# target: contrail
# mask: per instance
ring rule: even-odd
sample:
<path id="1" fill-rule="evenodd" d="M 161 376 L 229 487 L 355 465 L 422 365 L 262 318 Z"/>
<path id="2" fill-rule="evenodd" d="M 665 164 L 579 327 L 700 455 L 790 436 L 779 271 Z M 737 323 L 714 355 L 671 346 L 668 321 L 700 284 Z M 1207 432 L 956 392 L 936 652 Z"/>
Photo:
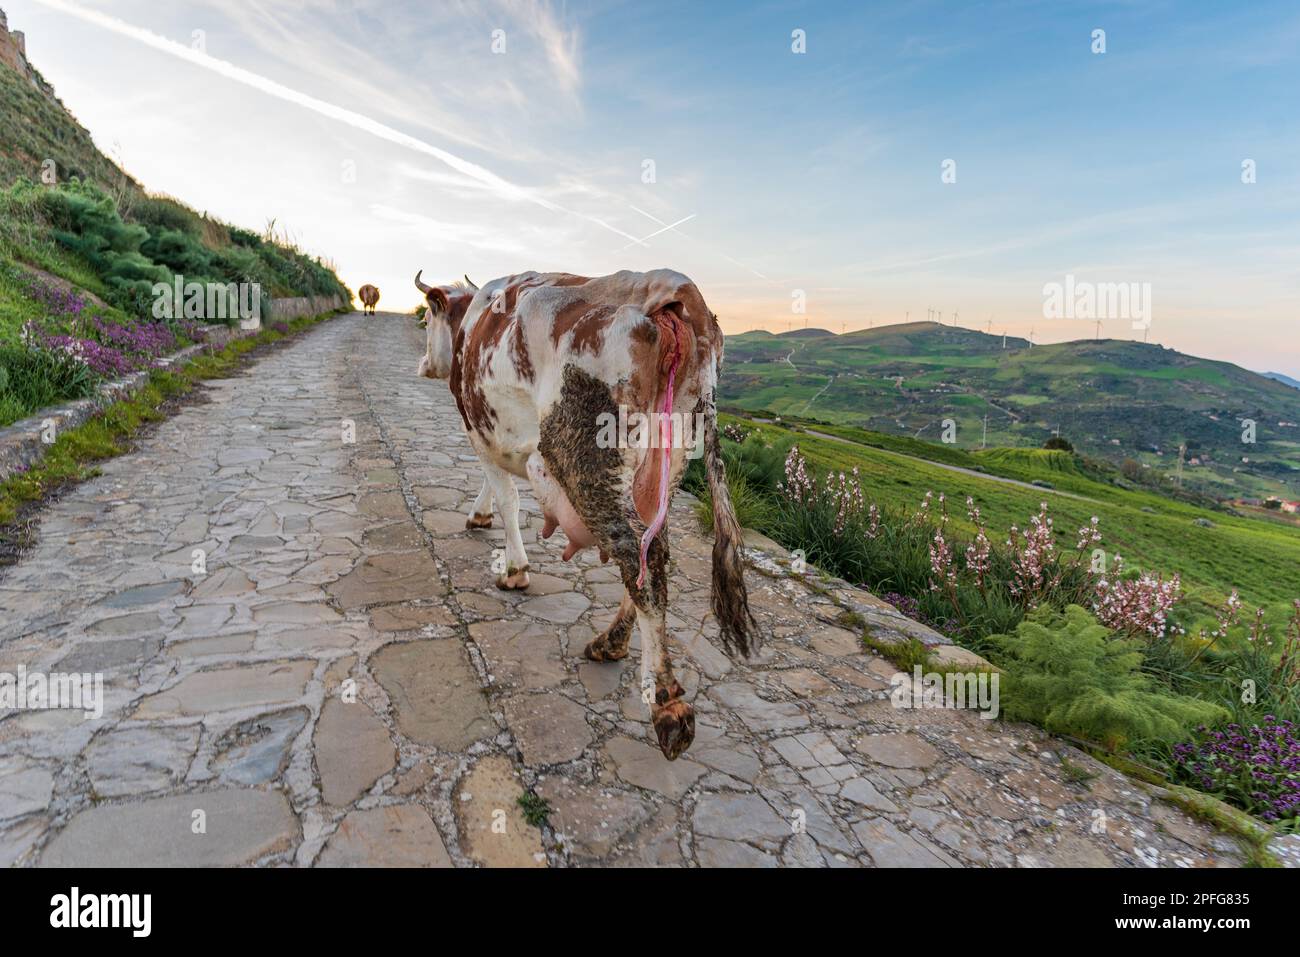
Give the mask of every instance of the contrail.
<path id="1" fill-rule="evenodd" d="M 644 241 L 598 218 L 566 208 L 504 179 L 485 168 L 361 114 L 324 101 L 145 29 L 98 11 L 85 8 L 68 0 L 34 0 L 40 5 L 61 12 L 183 60 L 275 97 L 305 108 L 392 143 L 435 158 L 458 172 L 487 186 L 503 198 L 530 202 L 548 210 L 573 216 L 602 227 L 636 244 L 645 245 Z"/>

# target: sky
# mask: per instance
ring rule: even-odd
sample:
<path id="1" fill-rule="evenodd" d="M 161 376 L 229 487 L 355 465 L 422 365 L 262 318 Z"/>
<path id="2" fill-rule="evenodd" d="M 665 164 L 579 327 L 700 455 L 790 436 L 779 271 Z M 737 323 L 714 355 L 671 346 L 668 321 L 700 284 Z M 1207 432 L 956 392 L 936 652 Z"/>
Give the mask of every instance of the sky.
<path id="1" fill-rule="evenodd" d="M 925 318 L 1050 342 L 1104 336 L 1148 340 L 1191 353 L 1300 376 L 1300 3 L 1288 2 L 785 2 L 529 2 L 505 0 L 0 0 L 12 28 L 26 32 L 29 57 L 102 148 L 146 186 L 249 229 L 273 221 L 305 250 L 333 262 L 348 285 L 378 284 L 382 309 L 405 310 L 419 302 L 412 275 L 445 283 L 466 274 L 476 282 L 533 268 L 589 275 L 671 266 L 694 279 L 727 333 L 815 326 L 838 332 Z M 1045 286 L 1118 283 L 1150 290 L 1150 328 L 1117 313 L 1096 321 L 1047 315 Z"/>

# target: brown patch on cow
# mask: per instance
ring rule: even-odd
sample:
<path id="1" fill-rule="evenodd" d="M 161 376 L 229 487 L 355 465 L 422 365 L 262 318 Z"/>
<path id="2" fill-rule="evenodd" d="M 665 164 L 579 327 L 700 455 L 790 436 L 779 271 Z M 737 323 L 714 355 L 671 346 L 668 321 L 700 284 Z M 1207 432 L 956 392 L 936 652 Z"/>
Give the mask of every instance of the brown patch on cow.
<path id="1" fill-rule="evenodd" d="M 532 383 L 535 379 L 535 370 L 532 364 L 524 332 L 522 321 L 516 321 L 510 343 L 510 357 L 516 371 L 522 380 Z"/>
<path id="2" fill-rule="evenodd" d="M 460 328 L 454 328 L 452 339 L 452 363 L 448 381 L 448 385 L 467 432 L 472 431 L 472 427 L 465 403 L 462 398 L 463 368 L 461 357 L 463 352 L 464 334 Z"/>
<path id="3" fill-rule="evenodd" d="M 578 352 L 589 352 L 594 355 L 599 353 L 603 346 L 606 333 L 612 323 L 616 308 L 612 306 L 601 304 L 594 305 L 582 300 L 576 300 L 560 309 L 556 315 L 550 331 L 552 344 L 558 347 L 564 336 L 572 332 L 572 348 Z"/>
<path id="4" fill-rule="evenodd" d="M 512 322 L 518 327 L 518 321 L 511 316 L 489 306 L 481 312 L 466 335 L 463 331 L 463 323 L 457 318 L 454 325 L 452 374 L 449 383 L 467 428 L 482 435 L 492 431 L 497 418 L 482 389 L 481 378 L 493 353 L 498 349 Z M 472 295 L 466 297 L 464 303 L 453 303 L 453 316 L 458 305 L 462 320 Z"/>
<path id="5" fill-rule="evenodd" d="M 572 274 L 556 274 L 551 277 L 549 284 L 555 286 L 572 286 L 583 285 L 590 282 L 590 277 L 579 276 Z"/>
<path id="6" fill-rule="evenodd" d="M 551 284 L 546 275 L 536 275 L 514 282 L 508 283 L 498 297 L 499 304 L 495 307 L 498 314 L 513 315 L 519 299 L 529 290 Z"/>

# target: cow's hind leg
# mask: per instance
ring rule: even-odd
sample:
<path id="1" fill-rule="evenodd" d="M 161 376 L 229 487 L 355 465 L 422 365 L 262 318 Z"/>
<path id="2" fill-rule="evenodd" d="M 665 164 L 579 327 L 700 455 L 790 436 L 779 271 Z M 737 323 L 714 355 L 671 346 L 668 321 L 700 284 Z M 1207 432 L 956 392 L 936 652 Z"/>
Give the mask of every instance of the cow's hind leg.
<path id="1" fill-rule="evenodd" d="M 615 661 L 627 657 L 632 632 L 637 620 L 637 612 L 636 605 L 630 593 L 626 592 L 614 619 L 606 631 L 589 643 L 584 650 L 584 656 L 593 661 Z"/>
<path id="2" fill-rule="evenodd" d="M 511 476 L 496 466 L 485 462 L 482 463 L 487 485 L 500 511 L 505 532 L 504 568 L 498 569 L 497 587 L 504 590 L 522 590 L 529 586 L 529 565 L 519 526 L 519 495 Z"/>
<path id="3" fill-rule="evenodd" d="M 562 396 L 541 424 L 539 450 L 548 468 L 603 551 L 617 563 L 627 594 L 611 632 L 618 628 L 629 598 L 642 636 L 642 691 L 660 748 L 669 761 L 678 757 L 693 741 L 695 726 L 693 711 L 673 673 L 667 652 L 666 624 L 668 547 L 666 530 L 662 530 L 648 547 L 646 579 L 640 583 L 640 540 L 647 527 L 638 514 L 633 497 L 633 473 L 631 456 L 598 440 L 599 424 L 606 415 L 618 416 L 618 409 L 608 386 L 572 364 L 565 368 Z M 604 651 L 600 641 L 611 636 L 609 632 L 593 643 L 595 652 Z M 627 627 L 630 638 L 631 615 L 627 615 Z"/>
<path id="4" fill-rule="evenodd" d="M 619 564 L 626 584 L 636 597 L 642 640 L 641 665 L 641 698 L 647 705 L 658 743 L 665 757 L 673 761 L 691 745 L 695 732 L 694 708 L 685 700 L 685 692 L 676 679 L 668 653 L 666 625 L 668 547 L 666 528 L 652 541 L 647 557 L 647 580 L 642 588 L 635 589 L 640 566 L 639 544 L 633 555 L 620 555 Z M 638 518 L 633 526 L 638 544 L 643 530 Z"/>
<path id="5" fill-rule="evenodd" d="M 466 520 L 466 528 L 486 528 L 491 527 L 492 521 L 493 499 L 491 488 L 485 474 L 480 490 L 472 505 Z"/>

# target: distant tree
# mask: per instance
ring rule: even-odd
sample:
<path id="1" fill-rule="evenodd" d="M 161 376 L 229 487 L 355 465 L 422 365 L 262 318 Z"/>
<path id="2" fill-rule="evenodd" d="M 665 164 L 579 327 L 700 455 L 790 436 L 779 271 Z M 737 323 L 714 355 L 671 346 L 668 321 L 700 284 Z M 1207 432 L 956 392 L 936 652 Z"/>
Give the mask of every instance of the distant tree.
<path id="1" fill-rule="evenodd" d="M 1053 435 L 1044 442 L 1043 449 L 1058 450 L 1073 453 L 1074 448 L 1071 442 L 1063 436 L 1057 435 Z"/>
<path id="2" fill-rule="evenodd" d="M 1125 458 L 1121 464 L 1120 468 L 1123 475 L 1130 480 L 1135 481 L 1139 481 L 1143 477 L 1141 464 L 1132 458 Z"/>

